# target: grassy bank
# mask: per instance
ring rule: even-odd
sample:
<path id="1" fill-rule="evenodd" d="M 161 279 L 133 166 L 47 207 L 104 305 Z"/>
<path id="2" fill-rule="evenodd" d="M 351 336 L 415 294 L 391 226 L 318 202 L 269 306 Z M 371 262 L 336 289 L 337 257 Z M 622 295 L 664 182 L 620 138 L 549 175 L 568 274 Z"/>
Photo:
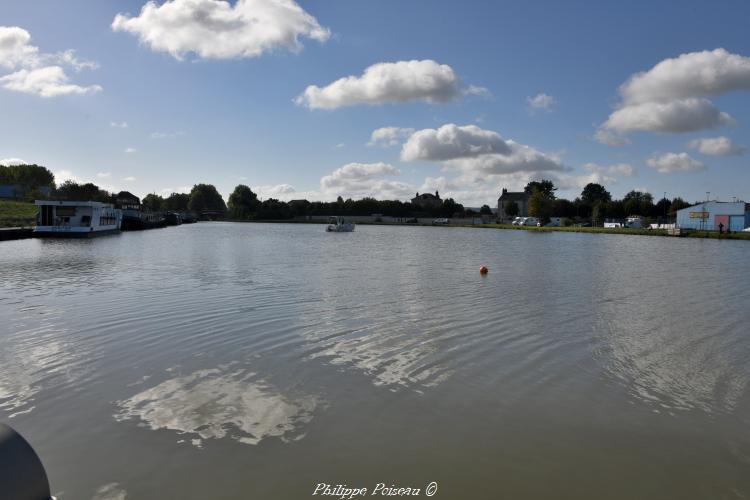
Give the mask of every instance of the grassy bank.
<path id="1" fill-rule="evenodd" d="M 589 227 L 578 227 L 574 226 L 564 227 L 550 227 L 518 226 L 502 224 L 485 224 L 472 226 L 468 225 L 463 227 L 477 227 L 514 230 L 545 232 L 566 232 L 611 234 L 634 235 L 657 236 L 668 236 L 667 231 L 662 229 L 644 229 Z M 742 232 L 737 232 L 729 234 L 720 234 L 714 231 L 690 231 L 681 235 L 680 237 L 700 238 L 723 239 L 750 240 L 750 233 Z"/>
<path id="2" fill-rule="evenodd" d="M 564 232 L 633 235 L 656 236 L 668 236 L 667 231 L 662 229 L 644 229 L 589 227 L 579 227 L 575 226 L 559 227 L 516 226 L 508 224 L 450 224 L 442 227 L 457 227 L 480 228 L 499 229 L 540 232 Z M 714 231 L 692 231 L 683 234 L 679 237 L 744 240 L 750 240 L 750 232 L 737 232 L 729 234 L 720 234 Z M 324 221 L 315 221 L 283 219 L 279 220 L 248 220 L 226 219 L 227 222 L 274 223 L 311 224 L 328 224 Z M 357 225 L 383 225 L 412 227 L 417 226 L 432 226 L 432 224 L 419 223 L 383 222 L 369 221 L 365 222 L 357 222 Z"/>
<path id="3" fill-rule="evenodd" d="M 0 227 L 8 227 L 31 226 L 36 224 L 37 206 L 31 203 L 4 200 L 0 200 Z"/>

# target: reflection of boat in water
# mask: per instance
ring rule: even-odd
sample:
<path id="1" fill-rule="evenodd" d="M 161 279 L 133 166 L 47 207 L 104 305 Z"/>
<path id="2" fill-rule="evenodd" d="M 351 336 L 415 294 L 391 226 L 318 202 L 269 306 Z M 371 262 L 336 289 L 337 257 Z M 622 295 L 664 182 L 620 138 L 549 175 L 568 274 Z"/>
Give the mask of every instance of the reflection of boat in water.
<path id="1" fill-rule="evenodd" d="M 343 217 L 339 216 L 335 217 L 329 217 L 329 224 L 326 229 L 327 232 L 350 232 L 354 231 L 355 223 L 345 221 Z"/>

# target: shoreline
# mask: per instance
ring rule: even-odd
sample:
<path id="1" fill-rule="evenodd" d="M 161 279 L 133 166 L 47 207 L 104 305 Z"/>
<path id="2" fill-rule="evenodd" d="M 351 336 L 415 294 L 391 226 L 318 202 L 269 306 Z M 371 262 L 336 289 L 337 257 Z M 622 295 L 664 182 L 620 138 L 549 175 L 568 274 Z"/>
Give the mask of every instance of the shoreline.
<path id="1" fill-rule="evenodd" d="M 643 236 L 658 236 L 676 238 L 725 239 L 750 241 L 750 232 L 736 232 L 729 234 L 720 234 L 716 231 L 690 231 L 677 236 L 669 235 L 665 229 L 648 229 L 642 228 L 638 229 L 620 228 L 586 227 L 569 226 L 565 227 L 557 227 L 515 226 L 508 224 L 459 224 L 437 225 L 420 223 L 382 222 L 367 221 L 369 222 L 356 222 L 357 225 L 369 225 L 419 227 L 469 228 L 548 232 L 568 232 L 598 234 L 634 235 Z M 328 223 L 324 221 L 283 219 L 275 220 L 250 220 L 226 219 L 222 222 L 254 223 L 316 224 L 321 226 Z"/>

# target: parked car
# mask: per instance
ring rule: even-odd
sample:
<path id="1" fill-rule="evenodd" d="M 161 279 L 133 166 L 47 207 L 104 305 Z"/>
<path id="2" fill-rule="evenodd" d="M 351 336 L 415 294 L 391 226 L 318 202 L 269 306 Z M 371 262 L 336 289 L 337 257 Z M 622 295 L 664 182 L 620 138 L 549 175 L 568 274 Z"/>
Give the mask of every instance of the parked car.
<path id="1" fill-rule="evenodd" d="M 448 225 L 449 223 L 449 219 L 445 218 L 436 218 L 438 219 L 434 219 L 432 222 L 433 225 Z"/>
<path id="2" fill-rule="evenodd" d="M 519 217 L 521 216 L 517 217 L 512 221 L 512 225 L 523 225 L 524 220 L 525 222 L 526 217 Z"/>
<path id="3" fill-rule="evenodd" d="M 538 219 L 534 217 L 526 217 L 522 223 L 522 224 L 519 225 L 528 226 L 537 226 L 539 223 Z"/>

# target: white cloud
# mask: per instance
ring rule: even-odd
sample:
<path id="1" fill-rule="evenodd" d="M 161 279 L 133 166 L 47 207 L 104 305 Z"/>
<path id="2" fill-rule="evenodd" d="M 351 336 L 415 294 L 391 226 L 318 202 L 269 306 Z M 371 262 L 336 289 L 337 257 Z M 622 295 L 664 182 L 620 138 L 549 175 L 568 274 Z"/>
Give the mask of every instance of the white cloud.
<path id="1" fill-rule="evenodd" d="M 333 109 L 344 106 L 363 104 L 375 105 L 420 100 L 431 102 L 447 102 L 457 98 L 460 94 L 458 77 L 450 66 L 430 60 L 413 60 L 373 64 L 367 68 L 361 76 L 350 76 L 339 79 L 322 88 L 314 85 L 309 86 L 294 101 L 299 105 L 304 105 L 311 109 Z"/>
<path id="2" fill-rule="evenodd" d="M 184 131 L 178 131 L 174 132 L 153 132 L 150 137 L 157 140 L 160 139 L 179 137 L 186 135 Z"/>
<path id="3" fill-rule="evenodd" d="M 321 178 L 320 182 L 321 194 L 329 197 L 340 196 L 357 198 L 366 197 L 374 197 L 380 199 L 407 199 L 413 191 L 413 187 L 405 183 L 386 179 L 382 177 L 400 174 L 398 170 L 390 164 L 380 162 L 367 164 L 361 163 L 350 163 L 337 169 L 330 174 Z"/>
<path id="4" fill-rule="evenodd" d="M 701 162 L 694 159 L 684 152 L 682 153 L 673 153 L 655 154 L 646 161 L 647 165 L 661 173 L 690 172 L 705 170 L 706 166 Z"/>
<path id="5" fill-rule="evenodd" d="M 551 96 L 544 93 L 540 93 L 532 97 L 530 95 L 526 100 L 529 107 L 533 110 L 541 110 L 549 112 L 552 108 L 555 103 L 555 99 Z"/>
<path id="6" fill-rule="evenodd" d="M 111 173 L 109 172 L 99 172 L 96 174 L 98 178 L 102 179 L 109 178 L 111 177 Z"/>
<path id="7" fill-rule="evenodd" d="M 117 122 L 113 121 L 109 123 L 111 128 L 116 128 L 125 129 L 129 127 L 128 123 L 123 121 L 124 122 Z"/>
<path id="8" fill-rule="evenodd" d="M 696 149 L 701 153 L 705 155 L 720 156 L 739 156 L 744 154 L 746 148 L 733 144 L 730 138 L 722 136 L 711 138 L 701 138 L 693 140 L 688 143 L 688 147 Z"/>
<path id="9" fill-rule="evenodd" d="M 167 52 L 177 59 L 182 59 L 190 52 L 202 58 L 224 59 L 254 57 L 276 49 L 287 49 L 295 52 L 303 48 L 299 38 L 306 37 L 324 43 L 330 36 L 330 32 L 293 0 L 238 0 L 233 4 L 224 0 L 168 0 L 160 5 L 150 0 L 143 6 L 139 15 L 134 17 L 122 13 L 117 15 L 112 24 L 113 31 L 123 31 L 137 36 L 140 41 L 155 51 Z"/>
<path id="10" fill-rule="evenodd" d="M 650 102 L 661 102 L 698 96 L 720 95 L 733 90 L 750 90 L 750 58 L 727 52 L 724 48 L 683 54 L 678 57 L 661 61 L 650 70 L 633 75 L 619 88 L 625 102 L 631 104 Z"/>
<path id="11" fill-rule="evenodd" d="M 401 159 L 405 161 L 413 161 L 417 160 L 442 162 L 443 168 L 457 170 L 476 175 L 501 175 L 522 172 L 564 171 L 565 167 L 557 156 L 540 152 L 532 147 L 504 139 L 496 132 L 482 129 L 474 125 L 458 126 L 454 124 L 446 124 L 437 129 L 426 129 L 415 132 L 402 147 Z"/>
<path id="12" fill-rule="evenodd" d="M 70 83 L 69 77 L 65 73 L 62 67 L 58 66 L 49 66 L 31 70 L 23 69 L 8 75 L 0 77 L 0 83 L 5 89 L 38 95 L 46 98 L 72 94 L 84 94 L 95 93 L 101 91 L 102 87 L 98 85 L 93 85 L 85 87 Z"/>
<path id="13" fill-rule="evenodd" d="M 136 180 L 136 177 L 133 176 L 129 176 L 122 179 L 127 182 L 132 182 Z"/>
<path id="14" fill-rule="evenodd" d="M 280 184 L 278 185 L 265 185 L 252 187 L 252 189 L 258 196 L 260 198 L 264 199 L 273 198 L 287 201 L 296 197 L 297 192 L 295 188 L 288 184 Z"/>
<path id="15" fill-rule="evenodd" d="M 132 147 L 127 147 L 124 152 L 127 154 L 133 154 L 137 152 L 137 149 Z"/>
<path id="16" fill-rule="evenodd" d="M 68 180 L 79 183 L 82 181 L 69 170 L 64 169 L 60 170 L 54 172 L 55 182 L 58 186 L 59 185 Z"/>
<path id="17" fill-rule="evenodd" d="M 687 132 L 717 127 L 721 125 L 733 123 L 733 119 L 727 113 L 719 111 L 709 100 L 702 98 L 689 98 L 665 102 L 651 102 L 639 103 L 625 106 L 613 112 L 603 125 L 605 129 L 613 130 L 619 133 L 624 133 L 634 131 L 646 131 L 676 133 Z"/>
<path id="18" fill-rule="evenodd" d="M 486 87 L 474 85 L 469 85 L 461 91 L 465 95 L 471 95 L 481 97 L 488 99 L 493 97 L 491 92 Z"/>
<path id="19" fill-rule="evenodd" d="M 367 146 L 374 146 L 389 147 L 399 145 L 405 139 L 415 132 L 415 129 L 411 128 L 403 128 L 390 126 L 376 129 L 372 132 L 370 141 L 367 144 Z"/>
<path id="20" fill-rule="evenodd" d="M 38 47 L 31 45 L 31 35 L 25 30 L 19 27 L 0 27 L 0 66 L 14 72 L 0 77 L 0 84 L 4 89 L 38 95 L 42 97 L 53 97 L 74 94 L 87 94 L 101 91 L 102 87 L 98 85 L 82 86 L 72 83 L 63 66 L 71 67 L 75 72 L 84 69 L 93 69 L 97 68 L 97 63 L 76 59 L 74 50 L 69 50 L 53 54 L 45 54 L 40 52 Z"/>
<path id="21" fill-rule="evenodd" d="M 611 146 L 621 146 L 632 143 L 627 137 L 617 134 L 611 132 L 603 129 L 600 129 L 595 132 L 593 139 L 600 143 Z"/>
<path id="22" fill-rule="evenodd" d="M 345 143 L 339 143 L 334 146 L 334 149 L 341 149 L 345 147 Z"/>
<path id="23" fill-rule="evenodd" d="M 0 26 L 0 66 L 12 70 L 18 67 L 37 65 L 39 58 L 39 52 L 38 48 L 30 44 L 31 38 L 29 32 L 19 27 L 8 27 Z"/>
<path id="24" fill-rule="evenodd" d="M 733 122 L 730 115 L 717 109 L 706 97 L 738 90 L 750 90 L 750 58 L 730 53 L 720 48 L 715 50 L 689 53 L 661 61 L 648 71 L 634 74 L 618 89 L 623 99 L 620 105 L 601 127 L 621 133 L 639 130 L 656 132 L 679 133 L 716 127 Z"/>
<path id="25" fill-rule="evenodd" d="M 170 187 L 161 189 L 160 193 L 162 197 L 169 197 L 172 193 L 186 194 L 190 193 L 192 187 L 188 186 L 183 186 L 179 187 L 173 188 Z"/>
<path id="26" fill-rule="evenodd" d="M 445 168 L 471 171 L 485 175 L 498 175 L 516 173 L 552 172 L 566 170 L 559 157 L 539 151 L 531 147 L 508 139 L 507 143 L 510 149 L 510 154 L 488 154 L 472 157 L 458 158 L 444 162 Z"/>
<path id="27" fill-rule="evenodd" d="M 595 163 L 588 163 L 583 165 L 583 169 L 591 174 L 597 174 L 603 182 L 593 181 L 591 182 L 604 183 L 602 182 L 612 183 L 617 181 L 617 177 L 613 176 L 624 177 L 631 177 L 634 175 L 635 171 L 632 165 L 625 163 L 615 164 L 607 166 L 602 166 Z"/>
<path id="28" fill-rule="evenodd" d="M 424 129 L 413 133 L 402 147 L 401 159 L 405 161 L 423 160 L 428 161 L 444 161 L 461 158 L 475 158 L 481 155 L 495 153 L 506 155 L 512 151 L 506 141 L 496 132 L 482 129 L 475 125 L 459 126 L 451 123 L 443 125 L 438 129 Z"/>
<path id="29" fill-rule="evenodd" d="M 3 159 L 0 159 L 0 165 L 6 166 L 23 165 L 28 163 L 24 160 L 19 158 L 7 158 Z"/>

